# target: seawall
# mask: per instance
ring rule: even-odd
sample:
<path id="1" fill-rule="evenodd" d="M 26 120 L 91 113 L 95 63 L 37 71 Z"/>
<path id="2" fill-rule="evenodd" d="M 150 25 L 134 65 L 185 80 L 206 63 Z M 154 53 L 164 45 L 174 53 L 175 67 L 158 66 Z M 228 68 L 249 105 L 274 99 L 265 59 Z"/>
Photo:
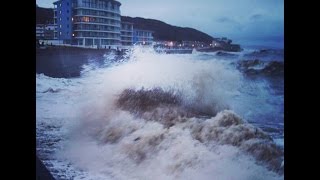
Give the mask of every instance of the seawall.
<path id="1" fill-rule="evenodd" d="M 36 158 L 36 180 L 55 180 L 55 179 L 46 167 L 38 157 L 37 155 Z"/>
<path id="2" fill-rule="evenodd" d="M 80 73 L 82 69 L 82 65 L 86 64 L 90 59 L 93 60 L 99 61 L 103 60 L 103 55 L 113 53 L 120 56 L 125 52 L 123 51 L 119 51 L 112 49 L 89 49 L 76 47 L 50 46 L 46 47 L 42 48 L 36 48 L 36 73 L 42 73 L 48 76 L 58 78 L 67 78 L 76 77 L 80 76 Z"/>

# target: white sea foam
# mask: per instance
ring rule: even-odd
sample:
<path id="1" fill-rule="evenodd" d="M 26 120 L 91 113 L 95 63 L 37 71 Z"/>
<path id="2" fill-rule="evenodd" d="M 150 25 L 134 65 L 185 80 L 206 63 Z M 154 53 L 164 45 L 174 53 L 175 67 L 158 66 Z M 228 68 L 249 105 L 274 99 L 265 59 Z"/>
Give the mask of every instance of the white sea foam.
<path id="1" fill-rule="evenodd" d="M 267 168 L 269 163 L 260 154 L 266 150 L 274 152 L 271 146 L 267 145 L 263 147 L 259 145 L 266 141 L 270 142 L 265 133 L 249 124 L 233 112 L 226 110 L 230 108 L 241 87 L 242 76 L 239 72 L 229 68 L 222 61 L 198 61 L 189 55 L 177 55 L 157 54 L 147 49 L 136 48 L 132 53 L 129 61 L 107 68 L 101 68 L 93 71 L 88 68 L 81 78 L 73 79 L 57 79 L 37 74 L 37 129 L 45 128 L 49 125 L 56 127 L 47 132 L 61 138 L 53 155 L 52 168 L 67 174 L 64 178 L 82 179 L 169 179 L 219 179 L 223 180 L 238 179 L 284 179 L 281 175 Z M 120 94 L 127 89 L 132 89 L 134 93 L 140 90 L 152 92 L 155 88 L 160 88 L 165 92 L 177 94 L 182 101 L 180 105 L 166 106 L 158 105 L 153 109 L 144 112 L 139 116 L 128 109 L 123 108 L 117 104 Z M 220 113 L 213 117 L 183 116 L 181 112 L 190 110 L 184 107 L 194 107 L 198 109 L 213 110 Z M 172 123 L 169 127 L 164 121 L 167 117 Z M 257 148 L 259 152 L 252 150 L 252 146 Z"/>

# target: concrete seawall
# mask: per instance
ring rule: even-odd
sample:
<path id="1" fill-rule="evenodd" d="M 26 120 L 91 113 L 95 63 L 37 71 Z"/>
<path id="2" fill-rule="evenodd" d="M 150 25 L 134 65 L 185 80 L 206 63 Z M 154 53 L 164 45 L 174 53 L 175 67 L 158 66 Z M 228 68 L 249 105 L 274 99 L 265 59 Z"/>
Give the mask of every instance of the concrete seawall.
<path id="1" fill-rule="evenodd" d="M 73 47 L 50 47 L 50 46 L 44 49 L 38 48 L 36 50 L 36 73 L 42 73 L 48 76 L 58 78 L 68 78 L 81 76 L 80 75 L 82 65 L 87 64 L 89 59 L 93 59 L 98 61 L 103 59 L 103 55 L 113 53 L 120 56 L 123 54 L 123 51 L 118 51 L 111 49 L 89 49 Z"/>
<path id="2" fill-rule="evenodd" d="M 55 180 L 55 179 L 48 170 L 42 162 L 38 157 L 37 155 L 36 157 L 36 180 Z"/>

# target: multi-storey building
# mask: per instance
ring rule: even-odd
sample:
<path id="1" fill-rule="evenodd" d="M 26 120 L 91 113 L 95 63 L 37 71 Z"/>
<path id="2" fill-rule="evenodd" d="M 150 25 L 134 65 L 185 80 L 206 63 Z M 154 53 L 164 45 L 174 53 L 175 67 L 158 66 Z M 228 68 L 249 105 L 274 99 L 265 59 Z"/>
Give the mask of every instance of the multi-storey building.
<path id="1" fill-rule="evenodd" d="M 68 44 L 84 46 L 103 47 L 117 46 L 121 45 L 120 28 L 121 28 L 120 17 L 120 9 L 121 3 L 117 1 L 113 0 L 59 0 L 54 3 L 54 21 L 57 26 L 56 36 L 58 40 L 63 40 L 64 43 Z"/>
<path id="2" fill-rule="evenodd" d="M 54 38 L 54 31 L 56 27 L 55 25 L 51 24 L 37 24 L 36 27 L 36 38 L 38 39 L 53 40 Z"/>
<path id="3" fill-rule="evenodd" d="M 151 45 L 153 42 L 153 37 L 152 35 L 153 31 L 138 29 L 133 29 L 133 43 L 136 44 L 147 45 Z"/>
<path id="4" fill-rule="evenodd" d="M 36 27 L 36 39 L 44 39 L 44 32 L 45 28 L 44 30 L 44 25 L 42 24 L 37 24 Z"/>
<path id="5" fill-rule="evenodd" d="M 54 23 L 56 27 L 54 31 L 54 39 L 62 40 L 64 44 L 69 44 L 81 46 L 117 48 L 120 46 L 130 46 L 134 44 L 141 44 L 145 45 L 152 44 L 153 40 L 152 31 L 136 29 L 133 28 L 133 23 L 127 22 L 121 22 L 120 9 L 121 3 L 115 0 L 59 0 L 54 3 Z"/>
<path id="6" fill-rule="evenodd" d="M 133 45 L 133 23 L 127 22 L 121 22 L 121 44 L 124 46 L 129 46 Z"/>

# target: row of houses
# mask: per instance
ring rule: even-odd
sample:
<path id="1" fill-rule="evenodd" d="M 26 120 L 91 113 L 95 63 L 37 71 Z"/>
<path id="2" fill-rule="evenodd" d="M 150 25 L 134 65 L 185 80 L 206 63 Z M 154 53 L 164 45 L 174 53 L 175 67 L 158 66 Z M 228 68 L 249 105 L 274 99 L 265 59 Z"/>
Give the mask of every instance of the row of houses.
<path id="1" fill-rule="evenodd" d="M 36 27 L 36 35 L 37 39 L 52 40 L 58 40 L 59 43 L 80 46 L 119 48 L 119 46 L 130 46 L 134 44 L 152 44 L 153 40 L 152 31 L 133 28 L 135 27 L 133 23 L 121 21 L 121 16 L 120 9 L 121 3 L 115 0 L 59 0 L 54 3 L 54 24 L 46 24 L 48 25 L 38 24 Z"/>

